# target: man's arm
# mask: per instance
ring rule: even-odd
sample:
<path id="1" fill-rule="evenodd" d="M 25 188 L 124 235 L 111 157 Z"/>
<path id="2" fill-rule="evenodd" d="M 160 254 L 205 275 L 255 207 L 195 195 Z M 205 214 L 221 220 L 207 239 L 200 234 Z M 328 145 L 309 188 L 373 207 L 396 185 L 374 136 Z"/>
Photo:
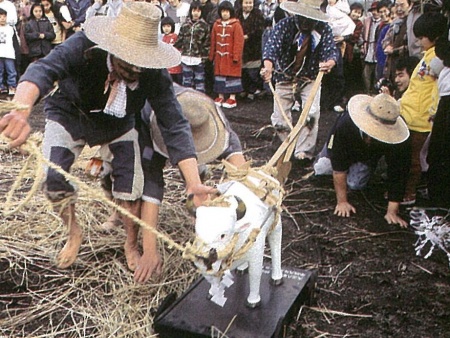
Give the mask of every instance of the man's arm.
<path id="1" fill-rule="evenodd" d="M 14 110 L 2 117 L 0 121 L 0 132 L 5 136 L 13 140 L 8 144 L 12 148 L 18 147 L 24 143 L 25 143 L 31 131 L 31 128 L 28 122 L 28 118 L 35 103 L 40 96 L 39 88 L 34 83 L 25 81 L 19 84 L 14 98 L 14 101 L 22 105 L 30 107 L 26 110 Z"/>
<path id="2" fill-rule="evenodd" d="M 207 199 L 209 194 L 212 194 L 216 192 L 216 188 L 209 187 L 202 184 L 198 171 L 198 164 L 196 158 L 190 158 L 182 160 L 178 164 L 179 168 L 182 173 L 186 183 L 186 194 L 194 194 L 194 205 L 198 206 L 205 200 Z"/>
<path id="3" fill-rule="evenodd" d="M 263 61 L 263 67 L 261 70 L 261 76 L 263 80 L 265 83 L 269 83 L 270 82 L 272 78 L 273 68 L 273 62 L 267 59 Z"/>
<path id="4" fill-rule="evenodd" d="M 337 204 L 335 208 L 334 214 L 343 217 L 349 217 L 351 214 L 351 212 L 356 213 L 356 209 L 348 202 L 347 197 L 347 173 L 343 172 L 333 171 L 333 181 L 337 200 Z"/>

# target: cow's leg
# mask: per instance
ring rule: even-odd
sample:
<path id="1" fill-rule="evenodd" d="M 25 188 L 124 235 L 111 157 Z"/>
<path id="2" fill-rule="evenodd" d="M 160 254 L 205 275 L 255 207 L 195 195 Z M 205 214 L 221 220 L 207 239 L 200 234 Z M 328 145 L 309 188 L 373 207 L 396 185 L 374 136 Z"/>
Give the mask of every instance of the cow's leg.
<path id="1" fill-rule="evenodd" d="M 280 218 L 277 225 L 273 230 L 268 236 L 268 240 L 271 252 L 271 257 L 272 261 L 271 265 L 272 269 L 271 274 L 271 283 L 274 285 L 278 285 L 282 284 L 282 280 L 281 257 L 281 247 L 282 233 L 281 218 Z"/>
<path id="2" fill-rule="evenodd" d="M 208 293 L 208 298 L 211 299 L 220 288 L 220 278 L 212 276 L 205 275 L 204 278 L 209 282 L 211 286 Z"/>
<path id="3" fill-rule="evenodd" d="M 261 302 L 260 291 L 260 285 L 262 273 L 263 262 L 264 246 L 264 241 L 262 244 L 260 238 L 255 243 L 253 248 L 246 254 L 250 257 L 249 262 L 249 284 L 250 292 L 246 304 L 248 307 L 253 308 L 260 306 Z"/>
<path id="4" fill-rule="evenodd" d="M 244 262 L 238 266 L 237 265 L 236 272 L 241 275 L 242 275 L 248 272 L 248 262 L 246 261 Z"/>

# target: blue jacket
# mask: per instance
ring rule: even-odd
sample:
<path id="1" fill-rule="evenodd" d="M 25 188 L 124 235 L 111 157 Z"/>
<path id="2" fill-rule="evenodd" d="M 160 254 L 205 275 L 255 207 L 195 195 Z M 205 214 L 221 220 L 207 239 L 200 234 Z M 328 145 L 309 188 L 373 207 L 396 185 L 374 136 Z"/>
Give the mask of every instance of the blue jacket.
<path id="1" fill-rule="evenodd" d="M 287 81 L 292 81 L 294 77 L 292 67 L 295 60 L 300 34 L 299 24 L 300 16 L 296 15 L 284 19 L 278 22 L 273 29 L 263 51 L 263 60 L 270 60 L 274 66 L 274 79 L 276 82 Z M 319 39 L 313 43 L 314 38 L 310 40 L 310 49 L 305 58 L 304 65 L 300 73 L 300 77 L 306 77 L 313 80 L 317 77 L 319 70 L 319 62 L 324 62 L 330 60 L 334 60 L 337 64 L 338 55 L 338 51 L 335 44 L 331 28 L 328 23 L 322 22 L 318 22 L 314 30 L 318 33 Z"/>

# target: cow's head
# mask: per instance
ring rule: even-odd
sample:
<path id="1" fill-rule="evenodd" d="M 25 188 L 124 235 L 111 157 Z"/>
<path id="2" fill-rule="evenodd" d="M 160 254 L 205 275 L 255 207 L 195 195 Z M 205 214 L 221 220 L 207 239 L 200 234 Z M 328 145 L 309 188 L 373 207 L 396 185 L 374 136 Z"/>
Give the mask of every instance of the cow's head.
<path id="1" fill-rule="evenodd" d="M 244 217 L 246 210 L 245 204 L 239 197 L 233 196 L 228 196 L 224 199 L 228 202 L 226 206 L 217 206 L 211 205 L 194 208 L 192 201 L 193 197 L 188 196 L 187 206 L 191 214 L 196 217 L 195 226 L 197 247 L 200 252 L 195 263 L 201 270 L 215 272 L 220 268 L 222 259 L 226 258 L 228 252 L 234 249 L 232 246 L 240 232 L 248 228 L 248 224 L 238 226 L 237 221 Z"/>

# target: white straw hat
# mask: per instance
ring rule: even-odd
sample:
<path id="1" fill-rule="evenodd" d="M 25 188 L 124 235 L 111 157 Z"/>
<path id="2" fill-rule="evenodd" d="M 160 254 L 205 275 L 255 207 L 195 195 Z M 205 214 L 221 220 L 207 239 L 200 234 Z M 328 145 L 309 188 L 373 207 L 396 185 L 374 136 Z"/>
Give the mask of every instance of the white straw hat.
<path id="1" fill-rule="evenodd" d="M 348 103 L 348 111 L 351 118 L 358 128 L 371 137 L 385 143 L 394 144 L 400 143 L 406 140 L 409 136 L 409 131 L 405 122 L 400 116 L 400 108 L 398 103 L 392 96 L 385 94 L 380 94 L 374 97 L 362 94 L 353 96 Z"/>
<path id="2" fill-rule="evenodd" d="M 185 90 L 176 96 L 181 106 L 183 114 L 187 119 L 191 127 L 192 134 L 199 164 L 203 164 L 208 163 L 218 158 L 225 150 L 228 146 L 229 142 L 229 133 L 226 128 L 220 108 L 215 105 L 213 100 L 204 94 L 193 90 Z M 167 157 L 169 157 L 161 134 L 156 121 L 156 117 L 153 112 L 150 117 L 150 125 L 153 143 L 156 151 Z"/>
<path id="3" fill-rule="evenodd" d="M 97 16 L 87 19 L 84 28 L 87 37 L 102 49 L 132 65 L 145 68 L 154 68 L 158 69 L 171 67 L 180 64 L 181 60 L 180 52 L 170 45 L 158 40 L 158 34 L 161 11 L 159 8 L 152 4 L 144 2 L 125 2 L 118 17 Z"/>
<path id="4" fill-rule="evenodd" d="M 300 0 L 295 2 L 290 0 L 283 2 L 280 6 L 281 8 L 289 13 L 302 16 L 311 19 L 319 21 L 328 22 L 329 20 L 328 16 L 320 9 L 321 1 L 313 0 Z"/>

